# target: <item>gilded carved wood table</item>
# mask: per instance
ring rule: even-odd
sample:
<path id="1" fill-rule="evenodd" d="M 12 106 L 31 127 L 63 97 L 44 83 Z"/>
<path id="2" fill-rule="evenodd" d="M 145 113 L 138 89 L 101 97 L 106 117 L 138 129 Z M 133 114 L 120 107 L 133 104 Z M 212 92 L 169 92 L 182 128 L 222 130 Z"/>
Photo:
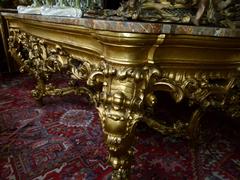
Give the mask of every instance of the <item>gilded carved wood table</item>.
<path id="1" fill-rule="evenodd" d="M 162 133 L 173 134 L 184 134 L 194 139 L 198 136 L 199 122 L 203 113 L 213 106 L 226 111 L 233 117 L 239 117 L 239 90 L 240 86 L 238 69 L 240 62 L 240 29 L 231 29 L 211 27 L 201 27 L 184 25 L 117 21 L 77 18 L 50 17 L 46 16 L 2 13 L 7 22 L 9 34 L 9 51 L 20 65 L 20 70 L 28 72 L 36 78 L 37 83 L 36 88 L 32 91 L 33 95 L 40 102 L 45 95 L 64 95 L 70 93 L 80 94 L 86 93 L 98 109 L 105 138 L 109 153 L 109 161 L 113 168 L 113 179 L 129 179 L 131 160 L 133 156 L 132 145 L 134 138 L 134 130 L 138 121 L 144 121 L 150 126 Z M 188 123 L 176 122 L 171 126 L 167 126 L 163 123 L 156 121 L 148 116 L 157 99 L 155 95 L 156 91 L 165 91 L 171 94 L 175 101 L 180 102 L 184 97 L 188 99 L 189 104 L 193 104 L 197 107 Z M 69 86 L 62 88 L 54 86 L 51 82 L 51 73 L 62 72 L 68 74 L 70 78 Z"/>

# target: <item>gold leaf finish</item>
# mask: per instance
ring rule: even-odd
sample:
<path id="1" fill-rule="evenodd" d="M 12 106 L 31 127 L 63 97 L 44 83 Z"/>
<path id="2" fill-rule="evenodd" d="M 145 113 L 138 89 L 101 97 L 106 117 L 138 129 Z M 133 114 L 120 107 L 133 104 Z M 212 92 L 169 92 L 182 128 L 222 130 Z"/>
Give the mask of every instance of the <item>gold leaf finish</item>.
<path id="1" fill-rule="evenodd" d="M 188 136 L 193 139 L 197 139 L 202 115 L 211 108 L 218 108 L 224 110 L 235 118 L 239 116 L 239 106 L 235 105 L 239 103 L 239 73 L 238 69 L 240 61 L 240 39 L 219 37 L 167 34 L 134 33 L 106 31 L 88 28 L 81 26 L 70 25 L 23 19 L 9 16 L 7 20 L 9 29 L 9 51 L 19 64 L 21 71 L 28 71 L 37 80 L 37 85 L 32 95 L 39 100 L 48 95 L 65 95 L 71 93 L 79 94 L 86 93 L 94 103 L 99 112 L 101 123 L 109 153 L 109 161 L 113 168 L 112 179 L 129 179 L 131 163 L 133 156 L 132 147 L 135 135 L 134 131 L 138 122 L 142 121 L 154 129 L 162 133 L 180 136 Z M 188 122 L 176 121 L 171 125 L 167 125 L 162 121 L 157 121 L 150 116 L 157 101 L 156 92 L 168 92 L 177 103 L 186 98 L 190 105 L 197 107 Z M 62 88 L 56 87 L 51 82 L 51 76 L 55 73 L 62 73 L 69 76 L 69 86 Z M 79 80 L 84 86 L 77 85 Z"/>

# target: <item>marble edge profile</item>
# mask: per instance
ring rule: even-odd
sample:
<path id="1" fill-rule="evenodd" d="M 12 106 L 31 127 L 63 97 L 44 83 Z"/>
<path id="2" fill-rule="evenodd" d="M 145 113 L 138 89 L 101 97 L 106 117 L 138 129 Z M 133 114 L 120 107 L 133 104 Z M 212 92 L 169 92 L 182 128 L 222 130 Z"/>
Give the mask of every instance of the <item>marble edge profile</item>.
<path id="1" fill-rule="evenodd" d="M 41 21 L 51 22 L 61 24 L 59 23 L 73 25 L 79 26 L 77 25 L 83 26 L 89 28 L 100 30 L 106 30 L 120 32 L 136 33 L 157 34 L 163 33 L 168 34 L 188 35 L 205 36 L 221 37 L 240 38 L 240 29 L 234 29 L 218 27 L 213 27 L 199 26 L 179 24 L 158 23 L 146 22 L 122 21 L 106 20 L 102 19 L 84 18 L 65 16 L 60 17 L 55 15 L 50 16 L 49 14 L 45 16 L 37 14 L 31 14 L 23 13 L 19 14 L 13 13 L 1 13 L 4 15 L 9 16 L 13 16 L 17 18 L 34 20 Z"/>

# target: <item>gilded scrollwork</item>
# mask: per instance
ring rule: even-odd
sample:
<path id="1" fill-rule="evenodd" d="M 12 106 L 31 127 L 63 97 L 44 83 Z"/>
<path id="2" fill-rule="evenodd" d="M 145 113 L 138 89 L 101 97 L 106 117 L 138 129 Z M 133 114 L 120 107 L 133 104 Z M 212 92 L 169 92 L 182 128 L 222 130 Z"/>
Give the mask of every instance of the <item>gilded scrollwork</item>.
<path id="1" fill-rule="evenodd" d="M 26 71 L 31 75 L 37 80 L 37 84 L 34 90 L 32 90 L 32 94 L 37 100 L 41 101 L 43 97 L 51 95 L 62 96 L 70 93 L 79 94 L 87 93 L 92 100 L 92 92 L 85 87 L 76 86 L 76 81 L 83 81 L 87 79 L 87 76 L 90 71 L 90 67 L 89 63 L 74 59 L 59 45 L 51 43 L 39 38 L 25 33 L 17 29 L 10 29 L 9 44 L 9 50 L 12 56 L 17 60 L 20 67 L 20 71 L 22 72 Z M 53 85 L 49 83 L 51 75 L 56 72 L 70 74 L 71 79 L 68 87 L 58 88 Z"/>
<path id="2" fill-rule="evenodd" d="M 200 128 L 200 121 L 205 112 L 214 109 L 218 109 L 223 110 L 227 112 L 233 116 L 239 114 L 237 103 L 239 99 L 238 86 L 239 79 L 237 73 L 233 71 L 226 73 L 228 72 L 196 71 L 179 71 L 175 70 L 173 71 L 161 69 L 161 76 L 150 86 L 148 93 L 145 98 L 148 108 L 144 111 L 149 112 L 144 115 L 143 121 L 149 126 L 163 134 L 188 137 L 192 139 L 195 144 L 199 134 Z M 152 108 L 157 101 L 157 99 L 153 93 L 157 91 L 164 91 L 168 92 L 172 96 L 176 103 L 180 102 L 184 99 L 188 99 L 188 102 L 190 106 L 194 105 L 196 108 L 191 117 L 190 121 L 178 120 L 170 125 L 165 120 L 161 119 L 156 119 L 152 118 L 151 114 L 153 110 Z"/>
<path id="3" fill-rule="evenodd" d="M 240 116 L 240 84 L 240 76 L 238 76 L 235 80 L 233 84 L 233 86 L 226 95 L 224 101 L 222 108 L 231 118 L 239 120 Z"/>
<path id="4" fill-rule="evenodd" d="M 114 169 L 113 174 L 113 179 L 125 179 L 129 178 L 131 162 L 133 154 L 132 147 L 134 140 L 134 133 L 136 125 L 141 120 L 154 129 L 164 134 L 186 135 L 195 138 L 199 129 L 199 125 L 200 119 L 205 111 L 212 107 L 222 109 L 234 117 L 240 117 L 239 106 L 234 106 L 239 104 L 239 90 L 240 86 L 238 72 L 232 71 L 218 70 L 212 71 L 206 68 L 202 70 L 198 70 L 194 65 L 192 68 L 181 68 L 181 66 L 169 69 L 154 62 L 147 64 L 146 61 L 142 64 L 134 60 L 134 66 L 131 63 L 125 64 L 109 62 L 106 57 L 99 55 L 91 55 L 80 50 L 73 56 L 63 47 L 57 44 L 23 32 L 15 28 L 10 29 L 9 44 L 9 50 L 21 66 L 20 71 L 27 71 L 37 79 L 37 85 L 35 90 L 33 90 L 33 96 L 37 99 L 41 99 L 45 96 L 54 95 L 62 96 L 70 93 L 81 94 L 88 94 L 95 104 L 99 112 L 101 123 L 109 153 L 109 161 Z M 166 124 L 162 121 L 157 121 L 151 117 L 151 112 L 157 101 L 155 91 L 168 91 L 176 103 L 181 102 L 184 98 L 188 100 L 189 104 L 197 106 L 197 109 L 193 112 L 191 120 L 187 122 L 179 120 L 170 125 Z M 70 79 L 69 86 L 63 88 L 59 88 L 50 83 L 51 74 L 58 72 L 68 74 Z M 86 87 L 79 86 L 77 81 L 81 81 Z M 118 56 L 125 55 L 130 52 L 120 53 Z M 116 49 L 123 50 L 122 45 Z M 104 48 L 111 48 L 109 44 Z M 78 59 L 72 57 L 82 57 Z M 140 43 L 140 46 L 145 43 Z"/>
<path id="5" fill-rule="evenodd" d="M 105 135 L 108 148 L 110 153 L 109 160 L 114 168 L 113 175 L 113 179 L 127 179 L 129 175 L 129 171 L 131 163 L 132 153 L 132 142 L 134 138 L 134 131 L 136 123 L 141 120 L 144 115 L 143 107 L 146 95 L 150 84 L 153 84 L 160 77 L 160 73 L 157 69 L 150 67 L 125 67 L 104 62 L 103 62 L 91 72 L 88 80 L 88 84 L 93 86 L 102 83 L 102 90 L 98 96 L 99 100 L 99 104 L 97 107 L 101 120 L 103 131 Z"/>
<path id="6" fill-rule="evenodd" d="M 148 66 L 126 66 L 114 64 L 110 64 L 104 61 L 94 66 L 87 63 L 82 72 L 87 72 L 87 85 L 95 87 L 99 85 L 103 88 L 93 96 L 96 100 L 102 126 L 106 139 L 106 143 L 110 152 L 109 160 L 114 169 L 113 174 L 113 179 L 128 179 L 130 166 L 133 153 L 131 147 L 134 137 L 134 133 L 135 125 L 141 120 L 154 129 L 164 134 L 173 134 L 177 136 L 188 136 L 194 140 L 197 138 L 200 128 L 200 119 L 207 110 L 212 108 L 220 108 L 226 110 L 226 112 L 232 112 L 233 109 L 236 110 L 236 105 L 239 98 L 238 87 L 239 79 L 237 75 L 239 73 L 233 71 L 229 72 L 199 71 L 173 71 L 161 69 L 158 65 Z M 190 105 L 197 105 L 198 107 L 193 113 L 189 122 L 185 122 L 178 120 L 169 126 L 148 116 L 148 112 L 146 108 L 150 108 L 155 105 L 157 99 L 154 93 L 156 91 L 166 91 L 170 93 L 177 103 L 187 98 Z M 226 108 L 229 104 L 233 103 L 231 107 Z"/>
<path id="7" fill-rule="evenodd" d="M 181 132 L 185 132 L 184 136 L 185 135 L 190 136 L 191 140 L 197 138 L 200 126 L 200 120 L 206 111 L 212 108 L 217 109 L 221 109 L 225 106 L 226 100 L 226 96 L 228 97 L 229 93 L 236 83 L 235 82 L 237 78 L 237 72 L 227 72 L 229 73 L 224 72 L 220 73 L 221 72 L 209 72 L 203 71 L 187 72 L 167 71 L 163 71 L 163 78 L 168 79 L 174 84 L 181 89 L 185 98 L 187 98 L 190 106 L 194 105 L 198 107 L 193 113 L 190 121 L 183 125 L 179 126 L 184 131 L 176 131 L 178 135 Z"/>
<path id="8" fill-rule="evenodd" d="M 34 72 L 29 72 L 32 73 L 37 79 L 41 74 L 41 76 L 45 76 L 46 79 L 47 77 L 47 73 L 53 73 L 59 71 L 65 67 L 66 67 L 71 58 L 59 45 L 53 45 L 53 47 L 48 46 L 46 42 L 42 39 L 27 34 L 23 32 L 21 32 L 17 29 L 11 29 L 10 31 L 9 42 L 9 46 L 10 52 L 13 56 L 17 57 L 18 60 L 20 60 L 21 68 L 22 71 L 26 70 L 28 71 L 34 68 Z"/>
<path id="9" fill-rule="evenodd" d="M 142 120 L 150 127 L 163 134 L 169 134 L 177 136 L 182 136 L 186 135 L 187 129 L 189 125 L 188 123 L 184 123 L 179 120 L 175 122 L 174 121 L 172 125 L 166 125 L 165 121 L 163 120 L 155 119 L 151 117 L 153 112 L 153 106 L 158 103 L 157 102 L 158 100 L 156 96 L 155 97 L 155 92 L 160 91 L 162 91 L 169 92 L 172 97 L 175 101 L 177 103 L 181 101 L 184 97 L 184 92 L 182 88 L 175 83 L 172 79 L 164 77 L 162 73 L 161 79 L 160 78 L 152 84 L 151 85 L 145 99 L 146 99 L 146 107 L 147 107 L 145 116 Z"/>

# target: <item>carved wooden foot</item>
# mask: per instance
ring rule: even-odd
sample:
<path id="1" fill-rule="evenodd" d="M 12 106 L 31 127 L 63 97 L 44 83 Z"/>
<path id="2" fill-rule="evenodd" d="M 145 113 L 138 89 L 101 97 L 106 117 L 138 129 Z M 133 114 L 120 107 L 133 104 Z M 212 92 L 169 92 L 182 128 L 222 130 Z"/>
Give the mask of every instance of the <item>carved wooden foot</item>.
<path id="1" fill-rule="evenodd" d="M 120 132 L 118 132 L 118 128 L 123 128 L 120 126 L 126 126 L 126 122 L 130 120 L 126 120 L 113 128 L 111 126 L 111 120 L 109 119 L 110 120 L 106 120 L 106 124 L 110 124 L 106 128 L 110 132 L 105 132 L 105 141 L 108 147 L 109 153 L 109 157 L 108 162 L 112 165 L 113 169 L 112 175 L 112 179 L 122 180 L 123 179 L 129 179 L 130 177 L 130 172 L 131 164 L 133 157 L 132 147 L 134 140 L 134 129 L 127 129 L 127 127 L 124 135 Z M 114 124 L 113 121 L 112 124 Z"/>

